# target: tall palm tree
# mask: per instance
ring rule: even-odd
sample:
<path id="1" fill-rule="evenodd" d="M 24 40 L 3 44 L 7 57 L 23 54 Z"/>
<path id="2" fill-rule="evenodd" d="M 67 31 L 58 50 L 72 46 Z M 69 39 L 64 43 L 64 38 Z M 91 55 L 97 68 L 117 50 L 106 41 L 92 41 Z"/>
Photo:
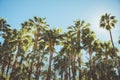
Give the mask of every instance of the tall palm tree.
<path id="1" fill-rule="evenodd" d="M 110 70 L 108 69 L 110 67 L 111 62 L 112 62 L 112 66 L 115 63 L 113 62 L 115 57 L 116 58 L 118 51 L 117 48 L 113 48 L 112 44 L 110 43 L 110 41 L 107 42 L 105 42 L 101 44 L 102 52 L 104 57 L 105 56 L 105 58 L 104 58 L 105 72 L 104 72 L 106 75 L 105 76 L 107 80 L 110 80 L 110 77 L 107 76 L 110 76 Z M 112 61 L 111 60 L 112 60 Z M 111 62 L 110 62 L 111 61 Z"/>
<path id="2" fill-rule="evenodd" d="M 74 48 L 75 46 L 75 51 L 77 52 L 74 52 L 73 56 L 78 55 L 78 61 L 77 59 L 79 66 L 80 69 L 81 65 L 81 48 L 82 50 L 81 45 L 82 37 L 81 39 L 82 34 L 82 30 L 85 26 L 86 27 L 90 25 L 89 23 L 85 24 L 85 21 L 81 20 L 80 22 L 80 20 L 76 20 L 73 26 L 69 26 L 68 28 L 69 30 L 69 34 L 71 34 L 74 41 L 75 42 L 71 41 L 76 44 L 75 45 Z M 81 72 L 79 69 L 79 80 L 83 79 L 82 78 L 81 76 Z M 73 70 L 73 73 L 75 73 L 75 70 Z M 73 75 L 74 79 L 75 80 L 75 76 L 74 77 Z M 74 59 L 73 62 L 75 61 Z M 75 65 L 74 64 L 74 66 L 75 66 Z"/>
<path id="3" fill-rule="evenodd" d="M 15 45 L 17 49 L 16 48 L 17 53 L 15 54 L 15 58 L 12 66 L 13 68 L 11 72 L 10 79 L 14 79 L 15 75 L 12 74 L 16 74 L 14 73 L 15 71 L 13 70 L 17 69 L 17 65 L 18 57 L 21 57 L 20 66 L 22 63 L 22 61 L 24 57 L 24 53 L 26 53 L 26 52 L 30 47 L 32 40 L 31 36 L 27 31 L 26 29 L 22 28 L 17 34 L 16 38 L 10 40 L 9 42 L 11 43 L 15 43 L 14 47 Z"/>
<path id="4" fill-rule="evenodd" d="M 40 62 L 41 58 L 41 51 L 44 51 L 45 46 L 44 48 L 45 45 L 42 45 L 46 43 L 43 41 L 41 36 L 48 27 L 48 25 L 45 20 L 45 18 L 34 17 L 34 19 L 30 19 L 27 21 L 23 23 L 22 22 L 22 27 L 23 27 L 29 31 L 31 31 L 31 36 L 33 36 L 33 40 L 34 40 L 32 47 L 33 45 L 33 53 L 36 54 L 37 57 L 39 57 L 36 64 L 36 80 L 39 80 L 40 72 L 40 68 L 41 60 Z M 32 67 L 32 64 L 31 65 Z"/>
<path id="5" fill-rule="evenodd" d="M 93 77 L 93 80 L 97 80 L 94 78 L 96 77 L 91 74 L 95 74 L 93 72 L 93 62 L 92 58 L 93 52 L 95 45 L 94 47 L 94 43 L 96 39 L 96 37 L 93 31 L 91 31 L 89 27 L 84 29 L 83 28 L 82 35 L 83 33 L 82 37 L 82 41 L 84 49 L 87 50 L 88 54 L 89 52 L 90 61 L 89 59 L 90 67 L 90 75 L 92 79 Z"/>
<path id="6" fill-rule="evenodd" d="M 4 39 L 6 39 L 6 41 L 3 42 L 3 44 L 1 45 L 1 47 L 0 47 L 0 57 L 1 59 L 0 59 L 1 73 L 2 73 L 2 77 L 5 74 L 5 69 L 7 69 L 6 76 L 8 76 L 8 71 L 9 71 L 9 68 L 7 66 L 10 66 L 11 63 L 11 59 L 14 57 L 11 54 L 12 53 L 12 48 L 13 48 L 12 44 L 10 44 L 8 43 L 7 39 L 8 37 L 5 38 L 4 36 Z M 8 59 L 8 61 L 5 60 Z M 9 44 L 9 45 L 8 44 Z M 9 64 L 8 64 L 9 63 Z"/>
<path id="7" fill-rule="evenodd" d="M 50 80 L 51 78 L 51 67 L 53 56 L 55 49 L 54 50 L 55 45 L 58 45 L 60 41 L 61 38 L 62 40 L 62 35 L 60 33 L 60 29 L 51 29 L 49 30 L 45 30 L 47 31 L 43 34 L 44 40 L 45 42 L 46 40 L 46 46 L 48 49 L 50 53 L 49 60 L 49 64 L 48 69 L 47 76 L 46 80 Z"/>
<path id="8" fill-rule="evenodd" d="M 8 25 L 7 22 L 4 18 L 0 18 L 0 30 L 1 32 L 3 28 L 4 29 L 6 27 L 10 27 L 9 23 Z"/>
<path id="9" fill-rule="evenodd" d="M 68 80 L 68 67 L 69 67 L 69 60 L 68 60 L 68 57 L 66 55 L 64 55 L 65 53 L 64 52 L 57 55 L 57 56 L 54 58 L 54 68 L 55 68 L 55 70 L 58 70 L 59 74 L 57 74 L 61 76 L 61 80 Z M 63 79 L 63 78 L 65 78 Z M 63 54 L 64 53 L 64 54 Z"/>
<path id="10" fill-rule="evenodd" d="M 11 64 L 13 60 L 13 54 L 11 53 L 14 53 L 16 49 L 14 45 L 16 43 L 10 43 L 11 39 L 14 39 L 15 38 L 17 34 L 17 30 L 14 29 L 14 30 L 7 26 L 3 26 L 3 28 L 1 29 L 3 33 L 2 34 L 3 39 L 4 37 L 4 41 L 2 45 L 2 50 L 1 48 L 2 53 L 0 53 L 0 55 L 4 56 L 1 58 L 3 62 L 2 70 L 1 70 L 3 74 L 5 71 L 4 70 L 6 69 L 6 75 L 8 78 L 8 74 L 10 73 L 8 73 L 11 65 L 13 64 Z M 3 52 L 4 55 L 2 55 Z M 5 60 L 8 59 L 7 61 Z M 4 64 L 5 61 L 5 66 Z M 7 65 L 7 63 L 8 63 L 8 64 Z"/>
<path id="11" fill-rule="evenodd" d="M 72 63 L 71 56 L 72 55 L 74 55 L 72 53 L 74 52 L 71 47 L 73 46 L 72 43 L 71 38 L 73 37 L 70 35 L 71 34 L 67 32 L 67 33 L 62 34 L 64 35 L 63 38 L 64 38 L 61 43 L 61 49 L 59 53 L 63 56 L 61 56 L 62 58 L 64 67 L 63 65 L 62 73 L 63 71 L 64 73 L 64 80 L 71 80 L 71 67 L 70 69 L 71 65 L 71 61 Z M 59 57 L 59 56 L 58 55 L 58 57 Z M 61 64 L 61 66 L 62 66 L 62 65 Z"/>
<path id="12" fill-rule="evenodd" d="M 103 15 L 102 14 L 100 21 L 100 27 L 104 28 L 109 31 L 110 36 L 113 48 L 114 46 L 114 44 L 112 34 L 111 29 L 115 27 L 115 25 L 117 22 L 116 18 L 114 17 L 116 16 L 111 16 L 111 14 L 107 14 L 107 13 Z"/>

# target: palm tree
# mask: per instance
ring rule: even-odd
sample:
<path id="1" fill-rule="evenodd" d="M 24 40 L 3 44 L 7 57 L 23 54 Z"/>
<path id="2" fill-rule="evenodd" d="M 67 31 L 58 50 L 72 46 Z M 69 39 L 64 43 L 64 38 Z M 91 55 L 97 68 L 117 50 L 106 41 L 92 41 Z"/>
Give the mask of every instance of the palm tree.
<path id="1" fill-rule="evenodd" d="M 45 30 L 47 31 L 43 34 L 44 40 L 45 42 L 46 40 L 46 46 L 48 49 L 50 53 L 49 60 L 49 64 L 48 69 L 47 76 L 46 80 L 50 80 L 51 78 L 51 68 L 52 60 L 55 49 L 54 50 L 55 45 L 58 45 L 60 41 L 61 38 L 62 40 L 62 35 L 60 34 L 60 30 L 58 29 L 51 29 L 49 30 Z"/>
<path id="2" fill-rule="evenodd" d="M 102 16 L 100 20 L 100 27 L 104 28 L 109 31 L 110 36 L 113 48 L 114 46 L 112 35 L 111 29 L 115 27 L 115 25 L 117 22 L 116 18 L 114 17 L 116 16 L 111 16 L 111 14 L 107 14 L 107 13 L 103 15 Z"/>
<path id="3" fill-rule="evenodd" d="M 2 68 L 1 72 L 2 70 L 2 74 L 5 73 L 7 78 L 8 76 L 10 67 L 11 67 L 13 59 L 14 54 L 11 53 L 14 53 L 16 49 L 14 45 L 14 43 L 10 43 L 10 40 L 15 38 L 16 36 L 17 30 L 13 30 L 9 27 L 5 26 L 7 27 L 2 28 L 3 33 L 2 34 L 3 39 L 4 37 L 4 42 L 3 42 L 0 52 L 1 50 L 0 55 L 4 57 L 0 58 L 2 59 L 2 64 L 3 64 Z M 5 71 L 4 70 L 6 70 L 6 74 Z M 8 59 L 7 61 L 5 60 Z"/>
<path id="4" fill-rule="evenodd" d="M 9 23 L 8 25 L 7 22 L 4 18 L 0 18 L 0 30 L 1 32 L 3 28 L 4 29 L 6 27 L 10 27 Z"/>
<path id="5" fill-rule="evenodd" d="M 118 56 L 116 60 L 115 58 L 116 64 L 116 66 L 118 71 L 119 79 L 117 80 L 120 80 L 120 56 Z"/>
<path id="6" fill-rule="evenodd" d="M 32 19 L 30 19 L 27 21 L 23 23 L 22 24 L 23 27 L 29 31 L 31 31 L 31 36 L 35 36 L 33 38 L 34 42 L 33 47 L 33 53 L 36 54 L 37 58 L 38 57 L 36 65 L 36 80 L 39 80 L 40 71 L 39 68 L 40 70 L 41 58 L 41 54 L 42 56 L 41 50 L 43 53 L 45 46 L 44 44 L 46 43 L 42 40 L 42 37 L 41 36 L 48 27 L 48 25 L 45 20 L 45 18 L 34 17 L 33 21 Z M 32 67 L 32 64 L 31 65 Z"/>
<path id="7" fill-rule="evenodd" d="M 58 57 L 60 57 L 60 63 L 62 61 L 63 64 L 61 66 L 61 72 L 65 73 L 64 74 L 64 80 L 71 80 L 71 71 L 70 73 L 71 69 L 72 68 L 70 68 L 72 60 L 71 61 L 71 56 L 73 52 L 71 48 L 72 46 L 71 41 L 72 43 L 71 38 L 72 37 L 68 32 L 63 34 L 63 39 L 61 43 L 61 49 L 59 53 L 61 54 L 61 58 L 58 54 Z M 60 66 L 59 64 L 58 66 Z"/>
<path id="8" fill-rule="evenodd" d="M 18 57 L 21 57 L 20 64 L 19 65 L 23 64 L 22 63 L 22 61 L 24 57 L 24 53 L 26 53 L 26 52 L 30 47 L 32 40 L 31 35 L 30 35 L 28 31 L 27 33 L 27 30 L 23 28 L 17 33 L 17 36 L 13 39 L 12 39 L 8 42 L 12 43 L 16 43 L 15 44 L 14 46 L 18 49 L 16 49 L 17 53 L 16 52 L 15 57 L 12 67 L 13 68 L 11 72 L 10 78 L 11 79 L 9 80 L 14 79 L 15 75 L 14 76 L 13 78 L 13 74 L 16 74 L 14 73 L 15 71 L 13 70 L 17 69 L 17 65 Z"/>
<path id="9" fill-rule="evenodd" d="M 102 56 L 105 57 L 103 61 L 105 62 L 103 62 L 105 66 L 104 74 L 107 74 L 105 76 L 106 80 L 110 80 L 110 77 L 107 76 L 110 76 L 110 69 L 114 69 L 111 67 L 109 70 L 108 68 L 112 65 L 114 65 L 114 60 L 116 57 L 118 52 L 117 48 L 113 48 L 112 43 L 111 45 L 110 41 L 102 43 L 101 44 L 102 52 Z M 111 63 L 112 63 L 113 64 L 111 64 Z M 112 76 L 111 75 L 111 77 L 112 77 Z"/>
<path id="10" fill-rule="evenodd" d="M 59 74 L 57 74 L 61 76 L 61 80 L 69 80 L 68 79 L 68 72 L 69 62 L 67 61 L 69 61 L 66 55 L 63 55 L 66 53 L 63 52 L 59 52 L 61 53 L 57 55 L 54 59 L 54 69 L 57 70 L 58 70 Z M 65 79 L 63 79 L 63 78 L 64 78 Z"/>
<path id="11" fill-rule="evenodd" d="M 73 42 L 72 45 L 74 45 L 75 51 L 77 52 L 73 52 L 75 53 L 71 56 L 75 57 L 75 55 L 78 55 L 78 61 L 77 59 L 79 66 L 80 69 L 81 65 L 81 48 L 82 50 L 81 45 L 82 37 L 81 39 L 82 34 L 82 30 L 84 27 L 88 27 L 90 24 L 89 23 L 85 24 L 86 23 L 82 20 L 83 21 L 77 20 L 75 21 L 75 25 L 71 26 L 68 27 L 69 31 L 69 34 L 71 34 L 74 41 L 71 42 Z M 82 78 L 81 76 L 81 72 L 79 69 L 79 80 L 83 79 Z M 73 75 L 75 73 L 75 70 L 73 70 Z M 73 76 L 74 78 L 74 80 L 75 80 L 75 75 Z M 75 62 L 74 58 L 73 61 L 74 62 Z M 74 44 L 75 42 L 75 46 Z M 74 64 L 74 66 L 75 66 L 75 65 Z"/>
<path id="12" fill-rule="evenodd" d="M 89 27 L 84 29 L 83 28 L 82 35 L 83 33 L 82 37 L 82 41 L 84 49 L 87 50 L 88 54 L 89 52 L 90 61 L 89 59 L 90 67 L 90 73 L 92 79 L 93 77 L 93 80 L 97 80 L 96 79 L 93 72 L 93 63 L 92 56 L 94 48 L 95 47 L 96 47 L 94 44 L 96 37 L 93 31 L 91 31 Z"/>

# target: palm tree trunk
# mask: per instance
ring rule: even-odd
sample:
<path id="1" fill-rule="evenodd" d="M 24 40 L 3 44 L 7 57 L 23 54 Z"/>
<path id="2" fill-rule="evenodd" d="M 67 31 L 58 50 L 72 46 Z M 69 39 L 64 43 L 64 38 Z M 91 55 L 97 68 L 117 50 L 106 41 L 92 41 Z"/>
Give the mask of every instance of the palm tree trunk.
<path id="1" fill-rule="evenodd" d="M 45 80 L 50 80 L 51 74 L 51 66 L 53 54 L 52 52 L 50 53 L 49 64 L 47 76 L 47 79 Z"/>
<path id="2" fill-rule="evenodd" d="M 78 53 L 76 54 L 78 54 L 82 51 L 79 49 L 80 45 L 80 28 L 77 32 L 77 49 Z M 79 69 L 81 66 L 81 60 L 80 62 L 81 56 L 79 56 L 78 59 Z M 79 80 L 83 79 L 82 78 L 81 74 L 81 70 L 79 70 Z"/>
<path id="3" fill-rule="evenodd" d="M 18 54 L 20 53 L 21 41 L 18 41 L 18 52 L 16 53 L 15 60 L 12 66 L 12 69 L 9 80 L 10 80 L 14 79 L 14 75 L 13 75 L 15 71 L 14 71 L 16 68 L 16 66 L 18 58 Z"/>
<path id="4" fill-rule="evenodd" d="M 68 72 L 66 70 L 64 77 L 65 79 L 63 80 L 68 80 Z"/>
<path id="5" fill-rule="evenodd" d="M 35 41 L 33 49 L 34 52 L 37 47 L 38 40 L 40 29 L 41 28 L 37 28 L 36 32 L 34 33 Z"/>
<path id="6" fill-rule="evenodd" d="M 32 71 L 33 63 L 32 61 L 31 63 L 28 76 L 28 80 L 31 80 Z"/>
<path id="7" fill-rule="evenodd" d="M 3 62 L 2 69 L 2 75 L 3 77 L 5 66 L 5 64 Z"/>
<path id="8" fill-rule="evenodd" d="M 65 69 L 65 73 L 64 77 L 65 79 L 63 80 L 68 80 L 68 61 L 66 56 L 65 59 L 65 63 L 64 61 L 65 67 L 64 65 Z"/>
<path id="9" fill-rule="evenodd" d="M 105 63 L 107 66 L 108 62 L 108 54 L 107 52 L 106 57 Z"/>
<path id="10" fill-rule="evenodd" d="M 106 63 L 106 77 L 105 75 L 106 79 L 107 80 L 109 80 L 109 76 L 110 78 L 109 74 L 109 70 L 107 69 L 108 65 L 108 52 L 106 55 L 105 65 Z"/>
<path id="11" fill-rule="evenodd" d="M 112 37 L 112 33 L 110 29 L 109 31 L 111 40 L 113 48 L 114 48 L 113 38 Z"/>
<path id="12" fill-rule="evenodd" d="M 69 66 L 69 80 L 71 80 L 71 70 Z"/>
<path id="13" fill-rule="evenodd" d="M 13 62 L 12 69 L 9 80 L 13 80 L 14 79 L 14 75 L 13 75 L 15 71 L 16 67 L 17 59 L 18 57 L 16 53 L 14 64 Z"/>
<path id="14" fill-rule="evenodd" d="M 50 54 L 49 61 L 49 65 L 47 75 L 47 79 L 45 80 L 50 80 L 51 74 L 51 66 L 52 60 L 54 49 L 54 42 L 53 44 L 52 40 L 50 40 Z"/>
<path id="15" fill-rule="evenodd" d="M 90 64 L 90 79 L 91 79 L 93 75 L 91 74 L 93 74 L 92 71 L 92 46 L 90 44 L 89 50 L 90 62 L 89 60 Z"/>
<path id="16" fill-rule="evenodd" d="M 78 63 L 80 69 L 81 67 L 81 60 L 79 56 L 78 58 Z M 79 71 L 79 80 L 82 80 L 81 72 L 81 68 Z"/>
<path id="17" fill-rule="evenodd" d="M 33 49 L 34 53 L 37 48 L 38 40 L 39 36 L 40 28 L 37 28 L 35 34 L 34 32 L 35 41 Z M 39 72 L 40 62 L 39 63 L 40 59 L 39 59 L 37 64 L 36 67 L 36 80 L 39 80 L 39 78 L 40 70 Z"/>
<path id="18" fill-rule="evenodd" d="M 120 71 L 118 71 L 119 75 L 119 80 L 120 80 Z"/>
<path id="19" fill-rule="evenodd" d="M 36 66 L 36 80 L 39 80 L 40 70 L 39 71 L 40 65 L 40 57 L 39 59 Z"/>
<path id="20" fill-rule="evenodd" d="M 75 55 L 73 53 L 72 58 L 72 68 L 73 80 L 76 80 L 75 75 Z"/>
<path id="21" fill-rule="evenodd" d="M 7 66 L 6 76 L 8 76 L 8 74 L 10 66 L 11 61 L 11 57 L 9 57 L 8 68 Z"/>
<path id="22" fill-rule="evenodd" d="M 63 71 L 61 74 L 61 80 L 63 80 Z"/>

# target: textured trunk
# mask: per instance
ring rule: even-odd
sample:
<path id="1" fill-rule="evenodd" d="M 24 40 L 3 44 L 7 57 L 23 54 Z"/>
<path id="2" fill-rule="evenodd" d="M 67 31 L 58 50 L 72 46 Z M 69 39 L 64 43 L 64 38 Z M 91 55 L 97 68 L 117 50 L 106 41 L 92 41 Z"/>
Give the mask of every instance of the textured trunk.
<path id="1" fill-rule="evenodd" d="M 13 80 L 14 78 L 14 72 L 16 71 L 14 71 L 16 68 L 16 66 L 18 58 L 18 54 L 20 54 L 21 43 L 22 45 L 21 41 L 18 41 L 18 51 L 15 57 L 15 60 L 12 66 L 12 69 L 9 80 Z"/>
<path id="2" fill-rule="evenodd" d="M 90 62 L 89 60 L 90 64 L 90 79 L 91 79 L 93 75 L 92 70 L 92 45 L 90 45 L 89 50 Z"/>
<path id="3" fill-rule="evenodd" d="M 61 73 L 61 80 L 63 80 L 63 73 Z"/>
<path id="4" fill-rule="evenodd" d="M 94 80 L 98 80 L 97 77 L 96 73 L 95 75 L 95 70 L 92 70 L 92 79 Z"/>
<path id="5" fill-rule="evenodd" d="M 17 60 L 18 58 L 17 53 L 15 59 L 15 60 L 12 66 L 12 69 L 9 80 L 13 80 L 14 78 L 14 74 L 16 67 Z"/>
<path id="6" fill-rule="evenodd" d="M 66 70 L 65 74 L 64 78 L 66 79 L 63 80 L 68 80 L 68 72 Z"/>
<path id="7" fill-rule="evenodd" d="M 105 62 L 106 66 L 108 63 L 108 54 L 106 54 L 106 58 Z"/>
<path id="8" fill-rule="evenodd" d="M 11 57 L 9 57 L 8 68 L 7 66 L 6 76 L 8 76 L 8 74 L 11 62 Z"/>
<path id="9" fill-rule="evenodd" d="M 80 52 L 80 48 L 79 50 L 80 44 L 80 30 L 78 30 L 77 33 L 77 48 L 78 50 L 76 51 Z"/>
<path id="10" fill-rule="evenodd" d="M 90 62 L 90 66 L 92 66 L 92 46 L 90 46 L 89 50 Z"/>
<path id="11" fill-rule="evenodd" d="M 2 77 L 4 74 L 5 64 L 3 62 L 2 69 Z"/>
<path id="12" fill-rule="evenodd" d="M 33 49 L 34 53 L 37 48 L 38 40 L 38 39 L 40 35 L 39 36 L 40 28 L 37 28 L 35 34 L 34 32 L 35 41 Z M 40 70 L 39 71 L 40 63 L 40 59 L 39 59 L 37 64 L 36 65 L 36 80 L 39 80 Z"/>
<path id="13" fill-rule="evenodd" d="M 118 71 L 119 75 L 119 80 L 120 80 L 120 71 Z"/>
<path id="14" fill-rule="evenodd" d="M 69 80 L 71 80 L 71 71 L 69 66 Z"/>
<path id="15" fill-rule="evenodd" d="M 106 77 L 105 75 L 106 79 L 107 80 L 109 80 L 109 70 L 107 69 L 108 63 L 108 53 L 106 53 L 106 57 L 105 61 L 106 67 Z"/>
<path id="16" fill-rule="evenodd" d="M 112 37 L 112 33 L 110 29 L 109 31 L 111 40 L 113 48 L 114 48 L 113 38 Z"/>
<path id="17" fill-rule="evenodd" d="M 45 80 L 50 80 L 51 76 L 51 66 L 52 60 L 54 49 L 54 42 L 53 44 L 52 40 L 50 40 L 50 54 L 49 61 L 49 65 L 47 75 L 47 79 Z"/>
<path id="18" fill-rule="evenodd" d="M 81 60 L 79 56 L 78 58 L 78 63 L 80 69 L 81 67 Z M 81 72 L 81 68 L 79 71 L 79 80 L 82 80 Z"/>
<path id="19" fill-rule="evenodd" d="M 67 72 L 68 65 L 68 61 L 66 56 L 65 58 L 65 67 L 64 65 L 65 69 L 65 74 L 64 78 L 66 79 L 63 80 L 68 80 L 68 70 Z"/>
<path id="20" fill-rule="evenodd" d="M 78 30 L 77 33 L 77 41 L 78 45 L 77 43 L 77 49 L 78 53 L 76 54 L 80 54 L 81 51 L 80 46 L 80 30 Z M 81 57 L 80 55 L 78 58 L 78 62 L 79 68 L 81 69 L 81 59 L 80 61 Z M 81 74 L 81 70 L 80 70 L 79 71 L 79 80 L 83 79 L 82 78 Z"/>
<path id="21" fill-rule="evenodd" d="M 36 66 L 36 80 L 39 80 L 40 70 L 40 57 Z"/>
<path id="22" fill-rule="evenodd" d="M 35 51 L 37 48 L 38 40 L 39 36 L 40 28 L 37 28 L 36 32 L 34 33 L 35 41 L 33 49 Z"/>
<path id="23" fill-rule="evenodd" d="M 72 68 L 73 80 L 76 80 L 75 75 L 75 55 L 73 53 L 72 58 Z"/>
<path id="24" fill-rule="evenodd" d="M 33 63 L 31 62 L 30 68 L 28 76 L 28 80 L 31 80 L 32 73 L 32 69 Z"/>

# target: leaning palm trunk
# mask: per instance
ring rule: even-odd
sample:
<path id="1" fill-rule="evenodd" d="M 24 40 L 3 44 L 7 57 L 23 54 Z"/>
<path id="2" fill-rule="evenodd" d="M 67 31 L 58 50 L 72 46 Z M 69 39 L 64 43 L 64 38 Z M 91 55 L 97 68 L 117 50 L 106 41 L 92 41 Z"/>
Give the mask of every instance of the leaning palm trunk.
<path id="1" fill-rule="evenodd" d="M 6 73 L 6 76 L 10 75 L 8 74 L 11 62 L 11 57 L 9 57 L 9 60 Z"/>
<path id="2" fill-rule="evenodd" d="M 14 74 L 16 67 L 17 60 L 18 56 L 16 56 L 15 60 L 12 67 L 12 72 L 11 72 L 9 80 L 13 80 L 14 78 Z"/>
<path id="3" fill-rule="evenodd" d="M 5 65 L 4 61 L 3 60 L 2 71 L 2 77 L 4 75 Z"/>
<path id="4" fill-rule="evenodd" d="M 114 48 L 113 38 L 112 37 L 112 33 L 110 29 L 109 31 L 111 40 L 113 48 Z"/>
<path id="5" fill-rule="evenodd" d="M 47 79 L 45 80 L 50 80 L 51 76 L 51 65 L 53 56 L 54 48 L 54 42 L 53 44 L 52 40 L 50 40 L 50 47 L 49 45 L 50 49 L 50 54 L 49 61 L 49 65 L 47 75 Z"/>

